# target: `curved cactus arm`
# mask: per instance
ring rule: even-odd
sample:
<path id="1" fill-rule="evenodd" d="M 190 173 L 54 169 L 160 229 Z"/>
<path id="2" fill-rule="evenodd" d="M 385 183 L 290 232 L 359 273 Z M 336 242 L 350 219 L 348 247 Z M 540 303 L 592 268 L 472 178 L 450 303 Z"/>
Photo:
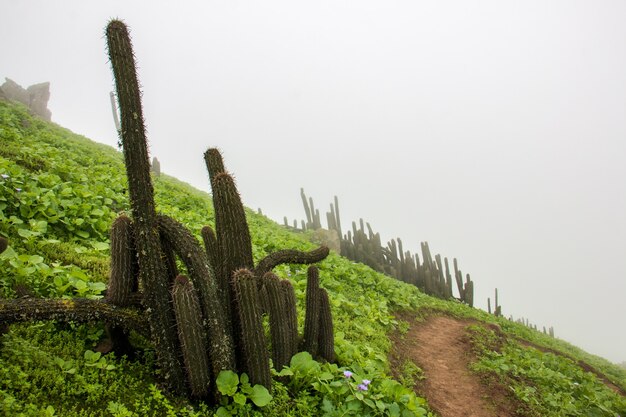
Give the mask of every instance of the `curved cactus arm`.
<path id="1" fill-rule="evenodd" d="M 262 276 L 278 265 L 287 263 L 300 264 L 310 264 L 322 261 L 324 259 L 329 255 L 329 249 L 325 246 L 321 246 L 311 251 L 307 252 L 292 250 L 282 250 L 271 254 L 262 259 L 254 270 L 254 273 L 258 276 Z"/>

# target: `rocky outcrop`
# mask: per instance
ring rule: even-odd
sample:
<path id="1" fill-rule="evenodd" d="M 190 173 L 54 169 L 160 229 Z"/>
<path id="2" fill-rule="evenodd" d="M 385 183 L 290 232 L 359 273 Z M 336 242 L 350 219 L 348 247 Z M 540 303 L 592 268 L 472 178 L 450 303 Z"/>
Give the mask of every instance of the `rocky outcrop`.
<path id="1" fill-rule="evenodd" d="M 314 243 L 326 246 L 340 255 L 341 246 L 340 239 L 338 234 L 336 230 L 329 230 L 320 228 L 314 231 L 311 237 L 311 241 Z"/>
<path id="2" fill-rule="evenodd" d="M 5 83 L 0 86 L 0 99 L 16 101 L 28 106 L 32 113 L 47 121 L 51 121 L 51 113 L 47 106 L 50 95 L 50 83 L 46 82 L 32 85 L 26 89 L 25 89 L 9 78 L 5 78 Z"/>

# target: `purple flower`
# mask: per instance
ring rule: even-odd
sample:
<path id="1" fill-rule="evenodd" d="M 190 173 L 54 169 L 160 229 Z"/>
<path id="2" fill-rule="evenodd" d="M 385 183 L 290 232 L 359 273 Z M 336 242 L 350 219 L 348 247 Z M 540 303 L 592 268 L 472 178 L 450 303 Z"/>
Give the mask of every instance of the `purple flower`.
<path id="1" fill-rule="evenodd" d="M 347 370 L 343 372 L 344 377 L 346 378 L 350 378 L 353 374 L 351 371 Z"/>
<path id="2" fill-rule="evenodd" d="M 368 386 L 371 382 L 370 380 L 364 379 L 363 378 L 362 383 L 363 385 Z"/>
<path id="3" fill-rule="evenodd" d="M 365 384 L 359 384 L 357 387 L 358 390 L 361 391 L 367 391 L 368 389 L 367 385 Z"/>
<path id="4" fill-rule="evenodd" d="M 1 174 L 1 176 L 4 180 L 5 179 L 9 178 L 9 175 L 5 174 Z"/>

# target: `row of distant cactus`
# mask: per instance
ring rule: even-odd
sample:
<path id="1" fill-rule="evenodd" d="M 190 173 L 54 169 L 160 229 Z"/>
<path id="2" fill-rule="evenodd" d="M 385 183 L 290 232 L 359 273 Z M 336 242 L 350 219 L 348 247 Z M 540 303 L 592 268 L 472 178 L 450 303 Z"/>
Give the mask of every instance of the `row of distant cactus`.
<path id="1" fill-rule="evenodd" d="M 515 319 L 513 316 L 509 316 L 508 319 L 515 322 L 523 325 L 529 328 L 530 329 L 537 331 L 541 331 L 543 333 L 552 337 L 555 337 L 555 332 L 553 327 L 551 326 L 547 328 L 545 327 L 547 326 L 542 326 L 542 330 L 539 330 L 539 327 L 535 324 L 531 323 L 529 319 L 527 318 L 523 318 L 523 317 Z"/>
<path id="2" fill-rule="evenodd" d="M 474 284 L 468 273 L 464 278 L 458 266 L 457 260 L 453 258 L 454 272 L 454 280 L 451 272 L 448 259 L 437 255 L 433 259 L 427 242 L 421 242 L 422 259 L 417 253 L 413 254 L 409 251 L 404 251 L 401 239 L 393 239 L 383 246 L 381 241 L 380 234 L 374 232 L 369 224 L 360 219 L 358 228 L 356 222 L 352 222 L 352 228 L 342 235 L 338 199 L 335 195 L 334 202 L 330 204 L 330 211 L 326 213 L 328 229 L 336 232 L 340 238 L 341 255 L 354 261 L 363 263 L 378 271 L 408 283 L 415 285 L 428 294 L 445 299 L 453 298 L 453 281 L 456 285 L 459 300 L 471 306 L 474 304 Z M 312 198 L 306 196 L 302 188 L 301 195 L 307 221 L 301 221 L 301 229 L 294 220 L 294 229 L 302 230 L 321 229 L 319 210 L 315 206 Z M 290 227 L 286 218 L 284 225 Z"/>
<path id="3" fill-rule="evenodd" d="M 334 361 L 333 325 L 328 294 L 319 284 L 319 271 L 312 265 L 308 270 L 304 335 L 299 341 L 295 293 L 290 281 L 280 279 L 270 271 L 281 263 L 311 264 L 323 260 L 329 253 L 325 246 L 309 252 L 283 250 L 269 255 L 254 266 L 250 235 L 243 206 L 232 176 L 227 173 L 219 150 L 209 149 L 204 155 L 212 189 L 215 214 L 215 231 L 207 225 L 201 230 L 204 248 L 188 229 L 174 219 L 156 213 L 140 96 L 131 42 L 126 25 L 115 19 L 108 24 L 106 32 L 109 55 L 116 83 L 121 123 L 120 133 L 124 153 L 132 218 L 122 213 L 111 226 L 111 274 L 105 299 L 101 301 L 74 299 L 71 304 L 55 300 L 0 300 L 0 322 L 9 323 L 34 319 L 52 319 L 64 321 L 103 320 L 107 322 L 108 340 L 100 345 L 117 351 L 131 349 L 128 337 L 129 330 L 137 330 L 151 339 L 155 348 L 163 382 L 174 392 L 204 399 L 217 398 L 217 392 L 212 385 L 221 370 L 247 372 L 251 383 L 271 388 L 270 353 L 275 369 L 281 369 L 299 349 L 307 350 L 317 359 Z M 269 315 L 271 344 L 266 338 L 262 314 Z M 178 264 L 184 265 L 184 271 L 178 271 Z"/>

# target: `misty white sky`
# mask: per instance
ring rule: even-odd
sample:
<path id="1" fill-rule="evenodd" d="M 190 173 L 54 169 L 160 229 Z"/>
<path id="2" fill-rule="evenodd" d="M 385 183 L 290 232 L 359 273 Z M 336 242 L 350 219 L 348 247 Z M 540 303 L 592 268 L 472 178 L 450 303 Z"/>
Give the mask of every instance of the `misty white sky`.
<path id="1" fill-rule="evenodd" d="M 626 315 L 626 160 L 626 3 L 620 0 L 452 1 L 210 1 L 184 2 L 158 1 L 109 2 L 4 0 L 0 5 L 0 82 L 7 76 L 24 86 L 50 80 L 52 120 L 76 132 L 115 147 L 116 141 L 108 94 L 114 88 L 102 33 L 110 17 L 120 17 L 130 26 L 138 62 L 151 152 L 160 159 L 163 171 L 208 192 L 208 181 L 201 153 L 209 146 L 222 148 L 228 169 L 234 172 L 245 204 L 278 221 L 304 217 L 298 190 L 303 187 L 325 214 L 333 195 L 338 195 L 344 227 L 361 216 L 387 239 L 399 236 L 413 253 L 419 249 L 419 241 L 429 241 L 432 252 L 459 259 L 461 268 L 475 280 L 477 306 L 486 309 L 486 300 L 498 286 L 504 314 L 527 317 L 534 323 L 554 327 L 557 335 L 587 350 L 616 362 L 626 360 L 626 334 L 622 326 Z"/>

